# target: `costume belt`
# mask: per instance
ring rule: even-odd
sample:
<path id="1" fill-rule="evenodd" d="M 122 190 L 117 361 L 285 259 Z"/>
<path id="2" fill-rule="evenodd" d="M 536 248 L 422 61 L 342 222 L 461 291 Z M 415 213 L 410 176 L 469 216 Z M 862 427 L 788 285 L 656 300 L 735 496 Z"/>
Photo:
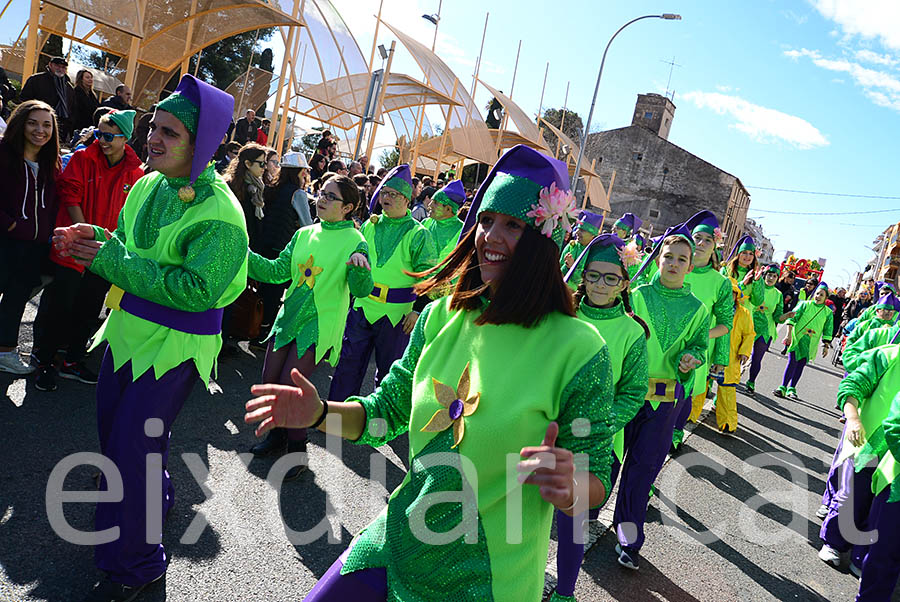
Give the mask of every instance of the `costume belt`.
<path id="1" fill-rule="evenodd" d="M 675 402 L 685 398 L 685 391 L 682 384 L 673 379 L 655 378 L 650 378 L 648 382 L 648 391 L 645 399 L 650 401 L 663 402 Z"/>
<path id="2" fill-rule="evenodd" d="M 405 303 L 415 302 L 417 298 L 413 288 L 391 288 L 375 282 L 373 289 L 368 298 L 381 303 L 396 303 L 400 304 Z"/>
<path id="3" fill-rule="evenodd" d="M 127 292 L 113 284 L 107 296 L 106 305 L 115 310 L 122 310 L 132 315 L 168 328 L 189 334 L 202 335 L 215 335 L 221 333 L 224 308 L 215 308 L 199 312 L 191 312 L 172 308 L 147 300 Z"/>

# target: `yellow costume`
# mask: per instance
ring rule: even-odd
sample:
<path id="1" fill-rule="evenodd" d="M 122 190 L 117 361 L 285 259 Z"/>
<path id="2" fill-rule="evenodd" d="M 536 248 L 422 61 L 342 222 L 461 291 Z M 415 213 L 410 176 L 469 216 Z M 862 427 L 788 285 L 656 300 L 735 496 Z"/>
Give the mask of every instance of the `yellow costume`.
<path id="1" fill-rule="evenodd" d="M 730 334 L 730 354 L 729 363 L 724 372 L 724 382 L 719 388 L 716 404 L 716 416 L 719 429 L 736 430 L 738 419 L 736 403 L 736 384 L 740 381 L 741 371 L 741 363 L 737 356 L 751 356 L 755 336 L 755 332 L 751 313 L 740 303 L 736 303 L 733 325 Z"/>

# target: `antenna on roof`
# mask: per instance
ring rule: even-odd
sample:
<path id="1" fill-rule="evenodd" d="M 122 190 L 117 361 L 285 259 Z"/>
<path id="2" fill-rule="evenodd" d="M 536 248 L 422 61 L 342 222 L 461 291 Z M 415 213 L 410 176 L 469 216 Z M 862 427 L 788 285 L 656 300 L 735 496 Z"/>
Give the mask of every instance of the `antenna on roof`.
<path id="1" fill-rule="evenodd" d="M 670 66 L 670 70 L 668 78 L 665 96 L 671 99 L 674 104 L 674 90 L 670 90 L 671 86 L 671 81 L 673 73 L 675 67 L 681 67 L 682 65 L 675 63 L 675 57 L 674 54 L 671 61 L 660 60 Z"/>

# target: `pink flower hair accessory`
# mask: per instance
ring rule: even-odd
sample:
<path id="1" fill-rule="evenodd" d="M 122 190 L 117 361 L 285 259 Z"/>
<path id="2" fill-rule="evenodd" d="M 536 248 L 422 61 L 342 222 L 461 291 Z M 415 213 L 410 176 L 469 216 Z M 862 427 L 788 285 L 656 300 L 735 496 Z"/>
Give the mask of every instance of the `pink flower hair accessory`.
<path id="1" fill-rule="evenodd" d="M 538 203 L 531 205 L 531 210 L 527 212 L 526 216 L 534 219 L 535 225 L 545 237 L 552 238 L 554 230 L 559 226 L 566 232 L 571 230 L 572 224 L 576 222 L 578 213 L 575 207 L 575 199 L 571 191 L 564 191 L 558 188 L 554 181 L 550 186 L 543 188 L 539 194 Z"/>

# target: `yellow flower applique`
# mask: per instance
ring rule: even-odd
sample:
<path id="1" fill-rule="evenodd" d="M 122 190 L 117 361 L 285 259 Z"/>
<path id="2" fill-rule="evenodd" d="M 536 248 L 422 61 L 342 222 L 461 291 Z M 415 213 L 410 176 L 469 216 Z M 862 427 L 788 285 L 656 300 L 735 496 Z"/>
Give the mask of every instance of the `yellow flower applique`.
<path id="1" fill-rule="evenodd" d="M 314 259 L 311 254 L 306 263 L 298 264 L 300 274 L 297 286 L 298 288 L 304 284 L 306 284 L 311 288 L 313 288 L 315 284 L 315 277 L 323 272 L 323 268 L 314 265 Z"/>
<path id="2" fill-rule="evenodd" d="M 436 379 L 432 378 L 436 399 L 445 408 L 436 411 L 430 420 L 420 431 L 425 432 L 438 432 L 448 429 L 452 424 L 454 431 L 454 444 L 451 448 L 457 447 L 463 439 L 465 430 L 464 418 L 473 414 L 477 409 L 480 399 L 480 392 L 469 398 L 470 379 L 469 374 L 469 364 L 467 364 L 459 380 L 456 391 Z"/>

